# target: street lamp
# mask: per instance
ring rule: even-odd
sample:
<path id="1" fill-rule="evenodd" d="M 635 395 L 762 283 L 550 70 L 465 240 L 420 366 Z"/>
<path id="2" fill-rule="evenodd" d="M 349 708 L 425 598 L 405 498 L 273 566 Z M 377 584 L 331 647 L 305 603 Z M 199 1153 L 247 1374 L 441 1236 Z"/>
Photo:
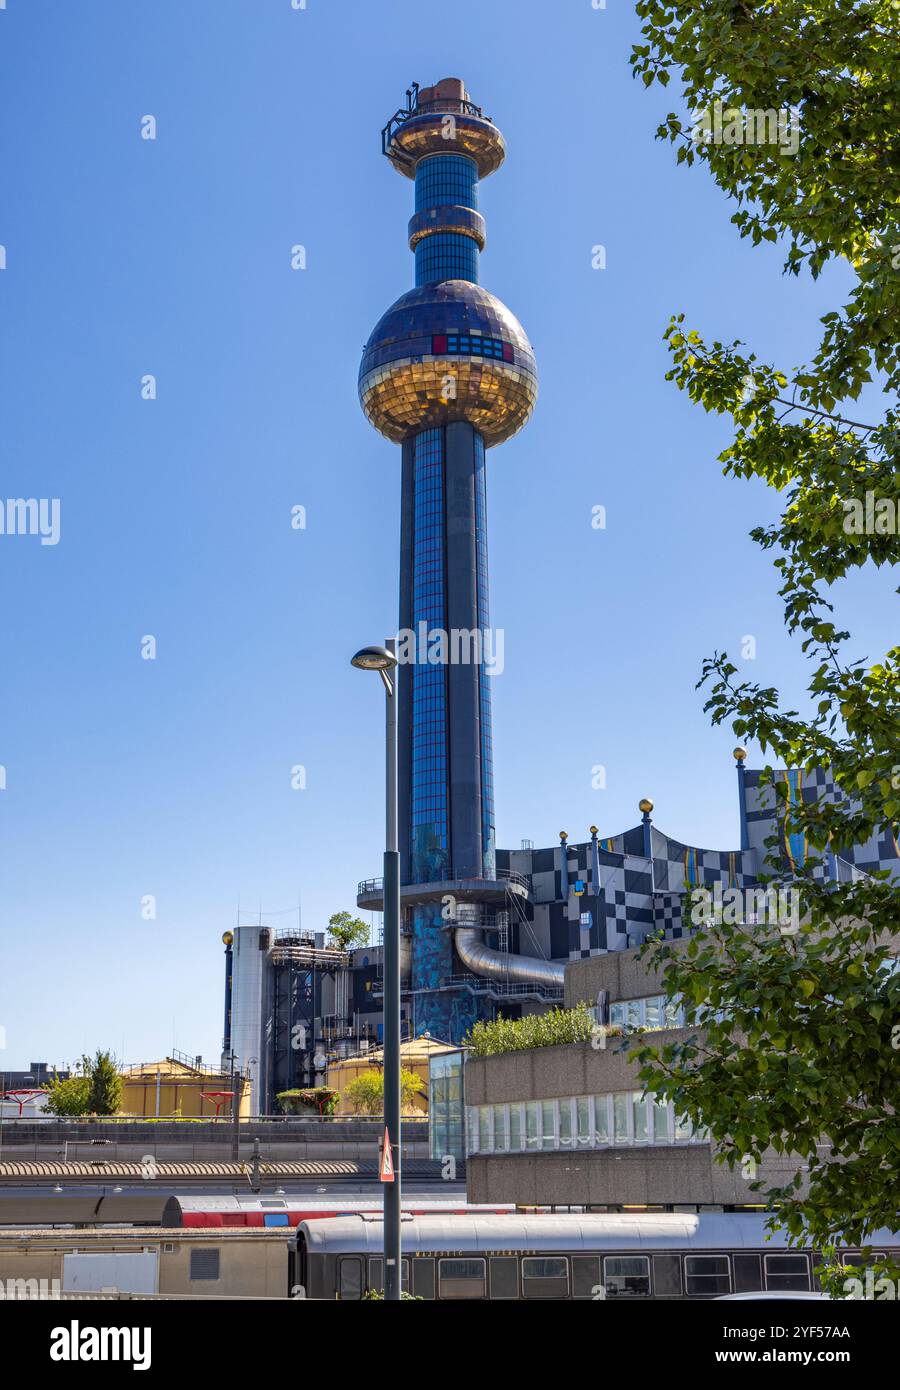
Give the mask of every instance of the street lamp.
<path id="1" fill-rule="evenodd" d="M 382 1154 L 382 1164 L 388 1155 L 392 1160 L 393 1181 L 384 1182 L 384 1300 L 399 1300 L 401 1295 L 401 1131 L 400 1108 L 400 864 L 398 848 L 397 743 L 397 685 L 393 669 L 397 664 L 395 639 L 389 639 L 384 647 L 374 646 L 363 648 L 351 660 L 358 669 L 378 671 L 385 689 L 386 699 L 386 835 L 384 859 L 383 918 L 383 960 L 384 982 L 383 1009 L 383 1049 L 385 1149 Z"/>

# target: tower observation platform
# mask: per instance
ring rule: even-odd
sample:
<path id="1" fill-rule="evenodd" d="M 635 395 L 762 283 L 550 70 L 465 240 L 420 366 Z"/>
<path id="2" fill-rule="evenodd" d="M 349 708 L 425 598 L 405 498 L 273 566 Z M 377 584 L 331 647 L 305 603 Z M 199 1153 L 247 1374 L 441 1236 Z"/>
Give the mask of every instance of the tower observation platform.
<path id="1" fill-rule="evenodd" d="M 496 865 L 490 674 L 486 654 L 493 651 L 488 587 L 486 451 L 516 434 L 532 415 L 537 395 L 537 370 L 532 346 L 516 316 L 478 282 L 487 229 L 478 208 L 478 182 L 500 168 L 506 153 L 502 132 L 471 100 L 462 81 L 449 77 L 426 89 L 414 84 L 382 133 L 382 151 L 396 170 L 414 183 L 415 204 L 407 235 L 415 260 L 415 287 L 397 299 L 378 322 L 365 347 L 359 373 L 359 398 L 367 418 L 381 434 L 401 447 L 401 534 L 398 669 L 399 810 L 403 927 L 410 941 L 410 988 L 416 996 L 416 1026 L 444 1039 L 459 1040 L 477 1018 L 477 998 L 457 985 L 463 968 L 482 975 L 509 973 L 514 963 L 484 943 L 482 927 L 503 925 L 504 903 L 513 909 L 524 888 L 499 875 Z M 474 653 L 474 659 L 437 659 L 418 642 L 411 657 L 404 655 L 403 634 L 444 634 L 445 651 Z M 361 884 L 360 907 L 378 902 L 378 889 Z M 457 899 L 465 903 L 465 928 L 454 913 Z"/>

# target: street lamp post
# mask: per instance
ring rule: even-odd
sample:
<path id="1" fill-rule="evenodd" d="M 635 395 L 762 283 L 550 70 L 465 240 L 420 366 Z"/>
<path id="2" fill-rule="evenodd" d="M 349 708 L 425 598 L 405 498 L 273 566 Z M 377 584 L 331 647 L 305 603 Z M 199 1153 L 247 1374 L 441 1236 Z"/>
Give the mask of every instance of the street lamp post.
<path id="1" fill-rule="evenodd" d="M 385 647 L 365 647 L 352 658 L 352 664 L 360 669 L 377 670 L 385 687 L 386 701 L 386 837 L 384 857 L 383 941 L 384 995 L 383 1053 L 385 1141 L 392 1161 L 393 1181 L 384 1182 L 384 1300 L 399 1300 L 401 1295 L 401 1162 L 400 1049 L 400 862 L 398 846 L 397 747 L 397 683 L 392 671 L 397 664 L 395 640 L 388 638 Z"/>

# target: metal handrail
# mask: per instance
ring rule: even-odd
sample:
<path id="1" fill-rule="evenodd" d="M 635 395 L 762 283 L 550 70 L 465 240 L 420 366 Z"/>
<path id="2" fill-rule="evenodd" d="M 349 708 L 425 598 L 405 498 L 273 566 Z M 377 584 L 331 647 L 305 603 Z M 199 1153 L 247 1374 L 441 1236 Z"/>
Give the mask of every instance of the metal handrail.
<path id="1" fill-rule="evenodd" d="M 512 870 L 502 869 L 495 869 L 492 876 L 478 870 L 452 868 L 442 868 L 440 877 L 429 881 L 438 882 L 470 882 L 483 881 L 490 882 L 499 881 L 511 883 L 521 887 L 530 892 L 532 887 L 531 877 Z M 360 881 L 357 888 L 357 895 L 382 891 L 384 886 L 384 878 L 374 878 Z"/>

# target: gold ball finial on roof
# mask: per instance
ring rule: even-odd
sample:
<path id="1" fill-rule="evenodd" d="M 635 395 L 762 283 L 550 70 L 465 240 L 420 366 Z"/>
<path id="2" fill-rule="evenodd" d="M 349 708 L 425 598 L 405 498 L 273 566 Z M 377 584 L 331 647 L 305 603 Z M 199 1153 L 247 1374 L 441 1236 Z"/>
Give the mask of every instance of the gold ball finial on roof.
<path id="1" fill-rule="evenodd" d="M 233 941 L 233 933 L 230 931 L 225 931 L 222 935 L 222 942 L 227 946 L 232 945 Z"/>
<path id="2" fill-rule="evenodd" d="M 564 831 L 559 831 L 559 837 L 561 841 L 566 841 L 568 838 L 568 832 Z"/>
<path id="3" fill-rule="evenodd" d="M 743 763 L 747 757 L 747 752 L 746 748 L 742 746 L 738 746 L 733 751 L 733 755 L 738 762 Z"/>
<path id="4" fill-rule="evenodd" d="M 639 803 L 639 808 L 642 813 L 647 814 L 651 813 L 654 809 L 654 805 L 653 801 L 647 798 L 643 798 Z"/>
<path id="5" fill-rule="evenodd" d="M 589 829 L 592 836 L 597 835 L 598 833 L 598 827 L 595 825 L 591 825 Z"/>

